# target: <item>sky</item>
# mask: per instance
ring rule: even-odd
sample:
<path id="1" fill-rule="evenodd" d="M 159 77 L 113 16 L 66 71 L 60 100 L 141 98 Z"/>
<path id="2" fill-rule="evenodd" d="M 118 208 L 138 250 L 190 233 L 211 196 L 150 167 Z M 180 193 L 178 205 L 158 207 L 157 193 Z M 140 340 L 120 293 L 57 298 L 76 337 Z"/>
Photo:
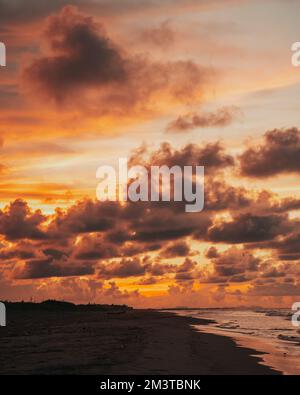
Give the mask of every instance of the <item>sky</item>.
<path id="1" fill-rule="evenodd" d="M 291 44 L 300 40 L 298 17 L 300 4 L 297 0 L 139 0 L 80 0 L 74 1 L 0 0 L 0 41 L 6 45 L 7 65 L 0 70 L 0 298 L 12 300 L 42 300 L 52 298 L 77 302 L 129 304 L 138 307 L 167 307 L 290 306 L 300 298 L 300 223 L 299 219 L 300 133 L 299 117 L 300 69 L 291 65 Z M 120 157 L 128 157 L 131 163 L 146 165 L 205 166 L 205 207 L 200 213 L 186 213 L 183 204 L 176 202 L 101 202 L 96 199 L 96 169 L 103 164 L 116 166 Z"/>

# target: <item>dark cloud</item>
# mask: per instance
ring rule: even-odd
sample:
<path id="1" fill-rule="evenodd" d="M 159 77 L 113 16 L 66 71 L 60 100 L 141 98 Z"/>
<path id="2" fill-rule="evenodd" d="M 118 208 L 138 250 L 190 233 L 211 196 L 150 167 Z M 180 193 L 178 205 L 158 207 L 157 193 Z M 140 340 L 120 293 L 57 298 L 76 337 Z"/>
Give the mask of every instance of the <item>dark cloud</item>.
<path id="1" fill-rule="evenodd" d="M 245 250 L 238 249 L 234 247 L 231 247 L 223 253 L 212 259 L 213 267 L 213 273 L 209 273 L 204 281 L 209 283 L 236 282 L 242 282 L 247 281 L 258 276 L 259 268 L 260 270 L 261 260 L 252 254 Z"/>
<path id="2" fill-rule="evenodd" d="M 249 191 L 242 187 L 234 187 L 225 182 L 223 179 L 212 178 L 210 179 L 206 178 L 205 185 L 205 209 L 213 211 L 220 211 L 228 209 L 233 210 L 245 209 L 253 204 L 253 197 L 249 196 Z"/>
<path id="3" fill-rule="evenodd" d="M 126 291 L 128 290 L 121 291 L 119 287 L 117 286 L 115 282 L 111 281 L 113 282 L 109 282 L 109 288 L 105 288 L 103 293 L 105 297 L 106 296 L 114 298 L 123 299 L 121 298 L 127 299 L 132 297 L 136 297 L 135 298 L 140 296 L 139 292 L 137 289 L 131 292 Z"/>
<path id="4" fill-rule="evenodd" d="M 153 94 L 161 92 L 177 100 L 192 100 L 194 95 L 198 95 L 211 74 L 208 69 L 202 68 L 190 61 L 177 61 L 166 63 L 155 63 L 143 56 L 130 56 L 127 52 L 116 45 L 107 35 L 102 27 L 94 21 L 92 17 L 80 13 L 75 7 L 67 6 L 61 10 L 58 14 L 48 17 L 45 35 L 50 48 L 49 53 L 34 60 L 24 71 L 24 79 L 29 91 L 33 91 L 58 103 L 72 104 L 73 109 L 77 104 L 82 110 L 86 109 L 90 112 L 95 112 L 99 115 L 105 113 L 122 113 L 144 108 Z"/>
<path id="5" fill-rule="evenodd" d="M 190 248 L 186 241 L 178 241 L 168 246 L 161 252 L 161 256 L 164 258 L 171 258 L 181 256 L 188 256 L 190 252 Z"/>
<path id="6" fill-rule="evenodd" d="M 300 253 L 288 253 L 286 254 L 278 254 L 278 259 L 284 261 L 295 261 L 293 260 L 297 261 L 300 261 Z"/>
<path id="7" fill-rule="evenodd" d="M 193 261 L 189 258 L 185 258 L 185 259 L 182 264 L 176 266 L 175 275 L 175 279 L 177 283 L 182 285 L 183 283 L 188 282 L 193 283 L 195 279 L 199 278 L 199 272 L 197 269 L 197 262 Z"/>
<path id="8" fill-rule="evenodd" d="M 219 257 L 219 253 L 217 249 L 216 248 L 212 246 L 213 247 L 209 247 L 209 249 L 205 252 L 205 256 L 210 259 L 212 258 L 216 258 Z"/>
<path id="9" fill-rule="evenodd" d="M 144 262 L 137 258 L 129 259 L 125 258 L 118 262 L 114 262 L 107 264 L 101 264 L 99 267 L 98 274 L 100 278 L 122 278 L 138 276 L 143 276 L 146 272 L 147 266 L 147 262 L 148 261 Z"/>
<path id="10" fill-rule="evenodd" d="M 147 205 L 145 208 L 146 210 L 143 216 L 137 221 L 133 221 L 131 225 L 132 230 L 134 233 L 133 240 L 135 241 L 149 243 L 171 240 L 176 240 L 192 234 L 196 232 L 200 235 L 206 234 L 207 228 L 211 223 L 211 219 L 209 214 L 202 212 L 197 215 L 191 216 L 184 212 L 184 208 L 180 210 L 172 208 L 172 203 L 169 208 L 168 205 L 160 207 L 159 204 L 151 207 L 147 213 Z"/>
<path id="11" fill-rule="evenodd" d="M 296 229 L 292 232 L 286 235 L 284 235 L 279 239 L 275 239 L 268 242 L 256 245 L 255 243 L 252 247 L 255 248 L 262 248 L 271 249 L 276 251 L 279 259 L 284 260 L 296 261 L 300 260 L 300 237 L 299 226 L 296 226 Z"/>
<path id="12" fill-rule="evenodd" d="M 194 260 L 193 262 L 190 258 L 185 258 L 185 259 L 182 264 L 176 267 L 176 271 L 177 273 L 181 273 L 190 272 L 196 268 L 197 264 Z"/>
<path id="13" fill-rule="evenodd" d="M 235 247 L 231 247 L 223 252 L 219 252 L 216 257 L 211 258 L 211 262 L 213 267 L 213 272 L 210 267 L 208 270 L 204 269 L 200 274 L 201 282 L 206 283 L 226 284 L 235 283 L 242 283 L 247 282 L 250 286 L 246 294 L 252 295 L 256 294 L 261 296 L 292 295 L 296 288 L 296 284 L 299 284 L 300 274 L 300 270 L 297 262 L 293 263 L 288 261 L 279 262 L 275 257 L 271 258 L 256 257 L 253 253 L 246 249 L 240 249 Z M 273 289 L 276 286 L 277 292 L 273 291 L 269 292 L 267 288 Z"/>
<path id="14" fill-rule="evenodd" d="M 284 234 L 291 226 L 286 215 L 257 215 L 250 213 L 246 213 L 235 216 L 232 221 L 216 223 L 208 230 L 208 239 L 215 242 L 236 243 L 248 243 L 260 241 L 270 240 L 280 234 Z"/>
<path id="15" fill-rule="evenodd" d="M 59 250 L 55 248 L 47 248 L 43 250 L 43 254 L 46 256 L 48 256 L 58 260 L 62 258 L 67 255 L 64 251 Z"/>
<path id="16" fill-rule="evenodd" d="M 196 229 L 191 226 L 181 226 L 177 229 L 173 229 L 170 225 L 170 227 L 165 226 L 165 229 L 163 229 L 159 230 L 159 228 L 158 223 L 154 226 L 158 228 L 156 232 L 155 233 L 151 230 L 147 231 L 148 230 L 141 230 L 137 232 L 134 238 L 136 241 L 149 242 L 157 241 L 162 240 L 171 240 L 180 238 L 189 235 Z"/>
<path id="17" fill-rule="evenodd" d="M 165 275 L 167 273 L 172 273 L 176 272 L 177 265 L 163 264 L 156 262 L 153 263 L 150 263 L 152 264 L 148 266 L 147 271 L 151 276 L 157 277 Z"/>
<path id="18" fill-rule="evenodd" d="M 58 237 L 81 233 L 99 232 L 112 229 L 114 227 L 117 216 L 121 210 L 121 206 L 115 202 L 96 202 L 89 200 L 83 200 L 72 206 L 65 212 L 58 210 L 54 219 L 50 224 L 48 230 L 49 237 Z"/>
<path id="19" fill-rule="evenodd" d="M 22 260 L 34 258 L 36 254 L 34 247 L 35 246 L 30 243 L 25 243 L 21 241 L 22 242 L 17 242 L 13 245 L 5 246 L 6 245 L 1 246 L 0 251 L 0 259 L 2 262 L 6 262 L 11 260 L 18 259 Z"/>
<path id="20" fill-rule="evenodd" d="M 246 251 L 231 248 L 219 257 L 214 260 L 214 266 L 216 273 L 222 276 L 230 276 L 247 272 L 253 272 L 257 271 L 260 263 L 260 259 L 256 258 L 250 253 Z"/>
<path id="21" fill-rule="evenodd" d="M 35 279 L 42 278 L 59 277 L 89 275 L 94 274 L 94 270 L 92 266 L 88 263 L 83 263 L 77 264 L 74 262 L 66 262 L 63 264 L 54 260 L 51 258 L 47 258 L 45 259 L 41 259 L 28 261 L 22 269 L 21 271 L 17 270 L 15 274 L 15 278 L 20 279 Z"/>
<path id="22" fill-rule="evenodd" d="M 190 272 L 181 272 L 176 274 L 175 278 L 178 283 L 181 283 L 183 281 L 193 281 L 195 278 L 194 274 Z"/>
<path id="23" fill-rule="evenodd" d="M 8 240 L 28 239 L 37 240 L 45 238 L 45 234 L 41 228 L 41 224 L 46 220 L 46 216 L 44 216 L 40 210 L 36 210 L 35 212 L 31 211 L 27 203 L 22 200 L 16 200 L 3 210 L 0 210 L 0 233 L 4 235 Z"/>
<path id="24" fill-rule="evenodd" d="M 200 114 L 194 113 L 190 113 L 180 116 L 175 120 L 169 123 L 167 127 L 167 132 L 178 133 L 186 132 L 193 129 L 197 128 L 216 127 L 225 127 L 231 124 L 235 120 L 237 119 L 240 114 L 240 110 L 235 107 L 223 107 L 215 112 L 205 113 Z"/>
<path id="25" fill-rule="evenodd" d="M 270 207 L 273 212 L 277 212 L 278 213 L 282 212 L 286 212 L 294 210 L 299 210 L 300 208 L 300 199 L 296 198 L 284 198 L 279 202 L 270 204 L 271 207 Z"/>
<path id="26" fill-rule="evenodd" d="M 170 240 L 175 240 L 193 233 L 197 231 L 199 236 L 205 234 L 208 227 L 211 223 L 210 214 L 200 212 L 199 215 L 190 216 L 184 210 L 182 205 L 178 206 L 173 202 L 138 202 L 134 203 L 128 202 L 128 204 L 123 206 L 115 202 L 103 202 L 88 200 L 84 200 L 73 205 L 65 212 L 58 210 L 55 216 L 47 229 L 47 237 L 51 240 L 60 240 L 80 234 L 89 233 L 100 233 L 104 235 L 104 240 L 101 244 L 113 245 L 112 251 L 125 251 L 133 248 L 132 242 L 139 251 L 138 245 L 144 246 L 145 249 L 153 251 L 160 248 L 161 241 Z M 96 255 L 100 256 L 104 249 L 99 245 L 96 249 L 91 247 L 90 250 L 96 250 Z M 87 251 L 87 247 L 83 250 Z M 143 244 L 146 243 L 147 247 Z"/>
<path id="27" fill-rule="evenodd" d="M 300 283 L 295 284 L 286 282 L 280 283 L 274 283 L 276 282 L 270 283 L 261 283 L 257 282 L 248 292 L 247 295 L 254 296 L 300 296 Z"/>
<path id="28" fill-rule="evenodd" d="M 95 235 L 93 236 L 86 236 L 82 237 L 80 241 L 76 246 L 74 250 L 73 255 L 76 259 L 85 260 L 89 260 L 106 259 L 114 257 L 120 256 L 120 253 L 118 249 L 114 244 L 105 242 L 102 236 Z"/>
<path id="29" fill-rule="evenodd" d="M 261 278 L 271 278 L 284 277 L 285 275 L 285 271 L 280 268 L 278 268 L 273 266 L 263 272 L 261 276 Z"/>
<path id="30" fill-rule="evenodd" d="M 197 275 L 196 269 L 197 263 L 188 258 L 186 258 L 180 265 L 172 264 L 167 264 L 156 262 L 152 262 L 148 256 L 144 256 L 143 258 L 136 257 L 130 258 L 123 258 L 119 260 L 108 263 L 101 263 L 98 267 L 98 277 L 105 279 L 123 278 L 134 277 L 140 277 L 145 276 L 153 282 L 155 278 L 167 275 L 175 275 L 175 279 L 186 276 L 193 276 L 194 279 Z"/>
<path id="31" fill-rule="evenodd" d="M 289 218 L 288 211 L 299 208 L 299 200 L 295 198 L 281 199 L 266 191 L 257 194 L 245 189 L 231 186 L 224 181 L 223 169 L 234 164 L 233 158 L 227 154 L 220 143 L 199 145 L 193 144 L 175 149 L 169 144 L 164 144 L 154 152 L 142 147 L 132 154 L 131 164 L 144 164 L 147 168 L 153 164 L 173 166 L 206 164 L 207 168 L 205 210 L 198 213 L 185 213 L 183 202 L 141 202 L 121 204 L 117 202 L 103 202 L 86 199 L 78 202 L 64 210 L 59 209 L 51 216 L 44 215 L 39 211 L 33 211 L 23 200 L 17 200 L 0 211 L 0 232 L 3 237 L 0 245 L 1 271 L 7 276 L 11 270 L 18 279 L 30 278 L 83 276 L 95 273 L 101 278 L 106 279 L 134 277 L 159 278 L 173 278 L 177 281 L 192 282 L 200 279 L 204 282 L 220 284 L 247 282 L 254 284 L 255 280 L 276 278 L 281 279 L 280 275 L 286 272 L 285 278 L 299 275 L 291 266 L 278 267 L 282 262 L 295 264 L 300 260 L 299 237 L 299 221 Z M 214 274 L 199 271 L 197 263 L 191 260 L 190 239 L 207 242 L 232 244 L 245 243 L 248 251 L 233 250 L 224 253 L 212 246 L 205 254 L 213 264 Z M 270 249 L 275 263 L 268 265 L 249 253 L 261 248 Z M 182 256 L 187 258 L 180 264 L 166 264 L 163 260 Z M 222 220 L 215 215 L 224 211 L 232 216 L 230 220 Z"/>
<path id="32" fill-rule="evenodd" d="M 85 16 L 79 13 L 72 7 L 65 7 L 59 14 L 49 17 L 45 34 L 54 55 L 35 60 L 25 71 L 25 77 L 29 79 L 33 84 L 38 84 L 41 90 L 57 101 L 59 101 L 83 87 L 105 86 L 111 84 L 119 84 L 128 78 L 126 68 L 126 63 L 120 52 L 101 29 L 93 21 L 91 17 Z"/>
<path id="33" fill-rule="evenodd" d="M 284 237 L 279 241 L 275 241 L 273 245 L 273 247 L 277 246 L 276 247 L 281 254 L 285 253 L 286 254 L 296 254 L 300 253 L 300 233 L 299 231 L 288 235 Z"/>
<path id="34" fill-rule="evenodd" d="M 129 231 L 123 228 L 119 228 L 111 231 L 106 234 L 106 239 L 110 242 L 116 244 L 123 244 L 127 241 L 132 239 L 132 238 Z"/>
<path id="35" fill-rule="evenodd" d="M 147 147 L 141 147 L 133 153 L 130 159 L 130 164 L 141 164 L 148 168 L 151 165 L 155 165 L 160 166 L 165 165 L 170 167 L 175 166 L 205 166 L 206 173 L 226 168 L 234 165 L 234 158 L 230 155 L 226 153 L 224 148 L 221 143 L 217 142 L 216 143 L 198 144 L 189 144 L 179 149 L 175 149 L 168 143 L 162 143 L 159 149 L 149 153 Z"/>
<path id="36" fill-rule="evenodd" d="M 296 128 L 292 128 L 288 129 L 275 129 L 264 134 L 264 142 L 261 145 L 248 148 L 240 157 L 240 171 L 243 176 L 254 177 L 260 178 L 273 176 L 281 174 L 294 173 L 300 173 L 300 131 Z"/>
<path id="37" fill-rule="evenodd" d="M 142 279 L 136 284 L 139 285 L 149 285 L 156 284 L 158 281 L 158 279 L 154 277 L 146 277 Z"/>

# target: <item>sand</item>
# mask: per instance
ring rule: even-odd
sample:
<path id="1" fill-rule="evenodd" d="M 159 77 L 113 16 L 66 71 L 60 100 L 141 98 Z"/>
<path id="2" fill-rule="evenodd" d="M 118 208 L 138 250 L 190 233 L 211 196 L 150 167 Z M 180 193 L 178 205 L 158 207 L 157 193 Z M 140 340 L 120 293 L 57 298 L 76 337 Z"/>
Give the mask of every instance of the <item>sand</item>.
<path id="1" fill-rule="evenodd" d="M 300 375 L 300 367 L 299 352 L 293 343 L 289 341 L 284 341 L 271 338 L 260 338 L 230 331 L 223 330 L 219 330 L 219 328 L 213 328 L 209 326 L 202 325 L 198 327 L 201 332 L 210 333 L 223 336 L 227 336 L 234 340 L 237 345 L 244 348 L 248 348 L 258 350 L 261 358 L 261 363 L 274 369 L 286 375 Z"/>
<path id="2" fill-rule="evenodd" d="M 206 325 L 206 320 L 175 316 L 171 313 L 148 310 L 135 310 L 117 314 L 98 312 L 70 312 L 14 311 L 8 314 L 7 327 L 0 328 L 0 374 L 95 374 L 99 375 L 116 374 L 194 374 L 198 375 L 211 374 L 276 374 L 275 370 L 261 364 L 262 358 L 252 349 L 237 346 L 231 338 L 205 333 L 200 333 L 193 328 L 191 324 Z"/>

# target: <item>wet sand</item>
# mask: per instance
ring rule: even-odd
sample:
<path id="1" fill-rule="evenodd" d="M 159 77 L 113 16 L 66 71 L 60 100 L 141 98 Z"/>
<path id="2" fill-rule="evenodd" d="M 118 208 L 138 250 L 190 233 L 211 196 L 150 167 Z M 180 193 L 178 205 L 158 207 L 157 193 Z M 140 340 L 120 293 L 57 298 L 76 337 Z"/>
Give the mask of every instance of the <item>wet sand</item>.
<path id="1" fill-rule="evenodd" d="M 276 374 L 275 370 L 261 364 L 262 360 L 260 353 L 248 348 L 240 347 L 230 338 L 209 333 L 200 333 L 190 325 L 207 325 L 207 320 L 176 316 L 170 313 L 147 310 L 134 310 L 116 314 L 101 312 L 30 312 L 14 311 L 8 314 L 7 328 L 0 328 L 0 374 L 149 374 Z"/>
<path id="2" fill-rule="evenodd" d="M 219 330 L 219 329 L 201 325 L 197 327 L 197 324 L 195 328 L 200 330 L 201 333 L 208 333 L 220 336 L 226 336 L 234 340 L 236 344 L 240 347 L 256 350 L 254 353 L 256 356 L 256 352 L 262 353 L 260 363 L 270 367 L 286 375 L 300 375 L 300 367 L 299 352 L 291 342 L 280 340 L 255 337 L 227 330 Z"/>

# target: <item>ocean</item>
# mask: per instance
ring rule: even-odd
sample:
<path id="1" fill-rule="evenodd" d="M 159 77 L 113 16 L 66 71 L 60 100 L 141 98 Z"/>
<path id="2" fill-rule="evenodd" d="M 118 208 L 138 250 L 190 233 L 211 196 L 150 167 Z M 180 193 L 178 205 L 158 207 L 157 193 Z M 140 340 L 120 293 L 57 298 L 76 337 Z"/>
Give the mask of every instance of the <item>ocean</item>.
<path id="1" fill-rule="evenodd" d="M 206 325 L 192 325 L 196 330 L 231 337 L 236 343 L 239 346 L 251 348 L 262 353 L 262 363 L 272 367 L 280 371 L 285 374 L 300 374 L 300 326 L 297 327 L 293 326 L 291 318 L 292 314 L 291 310 L 283 309 L 182 309 L 173 311 L 178 315 L 212 320 L 216 322 Z"/>

